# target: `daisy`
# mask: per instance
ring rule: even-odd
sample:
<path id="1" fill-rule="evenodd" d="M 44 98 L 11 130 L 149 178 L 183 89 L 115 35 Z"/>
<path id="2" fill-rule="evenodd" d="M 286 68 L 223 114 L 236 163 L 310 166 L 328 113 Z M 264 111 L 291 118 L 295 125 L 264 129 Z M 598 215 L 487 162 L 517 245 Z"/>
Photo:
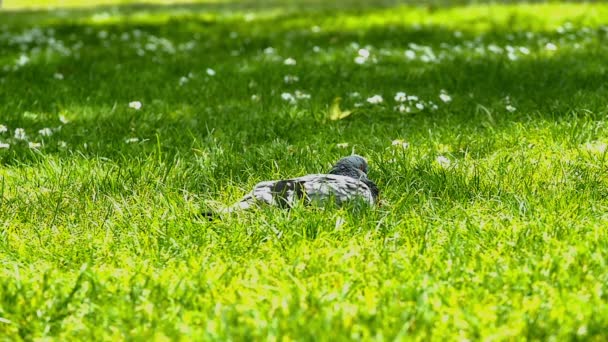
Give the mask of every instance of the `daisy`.
<path id="1" fill-rule="evenodd" d="M 396 102 L 405 102 L 407 100 L 407 96 L 405 92 L 397 92 L 394 98 Z"/>
<path id="2" fill-rule="evenodd" d="M 452 97 L 449 95 L 443 90 L 442 90 L 439 96 L 441 100 L 445 103 L 448 103 L 452 101 Z"/>
<path id="3" fill-rule="evenodd" d="M 49 128 L 44 128 L 40 130 L 39 129 L 38 133 L 43 136 L 47 136 L 47 137 L 52 135 L 53 133 L 53 131 Z"/>
<path id="4" fill-rule="evenodd" d="M 438 156 L 436 159 L 436 161 L 441 167 L 446 168 L 450 166 L 451 162 L 447 157 L 443 156 Z"/>
<path id="5" fill-rule="evenodd" d="M 366 100 L 368 103 L 373 104 L 378 104 L 383 102 L 383 99 L 381 95 L 374 95 Z"/>
<path id="6" fill-rule="evenodd" d="M 132 108 L 136 110 L 140 110 L 142 106 L 142 103 L 139 101 L 133 101 L 129 103 L 129 107 Z"/>
<path id="7" fill-rule="evenodd" d="M 22 128 L 16 128 L 14 134 L 15 139 L 20 140 L 27 140 L 27 137 L 24 129 Z"/>

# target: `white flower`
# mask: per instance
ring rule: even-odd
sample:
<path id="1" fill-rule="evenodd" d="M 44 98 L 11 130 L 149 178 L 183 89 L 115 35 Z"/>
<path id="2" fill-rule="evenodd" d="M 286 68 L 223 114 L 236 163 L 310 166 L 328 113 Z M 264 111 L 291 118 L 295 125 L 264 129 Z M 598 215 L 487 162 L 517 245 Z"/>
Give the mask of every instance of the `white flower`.
<path id="1" fill-rule="evenodd" d="M 290 93 L 285 92 L 281 94 L 281 98 L 285 101 L 287 101 L 291 103 L 296 103 L 296 100 L 294 96 Z"/>
<path id="2" fill-rule="evenodd" d="M 129 107 L 132 108 L 136 110 L 140 110 L 142 106 L 142 103 L 139 101 L 133 101 L 129 103 Z"/>
<path id="3" fill-rule="evenodd" d="M 418 101 L 419 97 L 418 99 L 418 96 L 413 95 L 409 95 L 408 97 L 407 95 L 407 101 Z"/>
<path id="4" fill-rule="evenodd" d="M 41 147 L 41 144 L 36 142 L 29 142 L 28 145 L 29 148 L 32 149 L 37 149 Z"/>
<path id="5" fill-rule="evenodd" d="M 446 92 L 442 90 L 441 94 L 439 96 L 442 101 L 446 103 L 448 103 L 452 101 L 452 97 L 446 93 Z"/>
<path id="6" fill-rule="evenodd" d="M 360 97 L 360 93 L 358 92 L 353 92 L 349 94 L 349 96 L 355 98 Z"/>
<path id="7" fill-rule="evenodd" d="M 507 111 L 511 112 L 515 112 L 516 111 L 516 107 L 513 106 L 509 104 L 507 105 L 505 106 L 507 107 L 505 107 Z"/>
<path id="8" fill-rule="evenodd" d="M 296 60 L 290 57 L 286 59 L 285 59 L 283 63 L 285 64 L 283 65 L 287 65 L 291 66 L 296 65 Z"/>
<path id="9" fill-rule="evenodd" d="M 216 73 L 213 69 L 209 68 L 207 68 L 206 71 L 207 75 L 211 76 L 215 76 L 216 74 Z"/>
<path id="10" fill-rule="evenodd" d="M 298 90 L 296 90 L 295 93 L 295 97 L 298 99 L 310 99 L 310 94 L 302 92 Z"/>
<path id="11" fill-rule="evenodd" d="M 129 138 L 125 140 L 125 143 L 130 144 L 136 143 L 139 142 L 140 139 L 136 137 L 132 137 L 134 138 Z"/>
<path id="12" fill-rule="evenodd" d="M 5 125 L 1 125 L 0 123 L 0 134 L 3 133 L 7 132 L 8 130 L 8 129 Z"/>
<path id="13" fill-rule="evenodd" d="M 38 133 L 43 136 L 47 136 L 47 137 L 52 135 L 53 133 L 53 131 L 49 128 L 44 128 L 40 130 L 39 129 Z"/>
<path id="14" fill-rule="evenodd" d="M 63 149 L 66 148 L 67 148 L 67 143 L 64 141 L 59 141 L 58 144 L 59 148 Z"/>
<path id="15" fill-rule="evenodd" d="M 268 47 L 263 50 L 263 51 L 265 54 L 270 55 L 276 53 L 276 50 L 272 47 Z"/>
<path id="16" fill-rule="evenodd" d="M 14 134 L 15 139 L 20 140 L 27 140 L 27 137 L 24 129 L 22 128 L 16 128 Z"/>
<path id="17" fill-rule="evenodd" d="M 407 100 L 407 96 L 405 92 L 397 92 L 394 98 L 396 102 L 405 102 Z"/>
<path id="18" fill-rule="evenodd" d="M 400 147 L 401 148 L 405 149 L 409 148 L 409 143 L 401 139 L 397 139 L 392 141 L 392 146 Z"/>
<path id="19" fill-rule="evenodd" d="M 54 76 L 55 79 L 59 80 L 63 80 L 64 78 L 63 74 L 59 73 L 55 73 Z"/>
<path id="20" fill-rule="evenodd" d="M 0 149 L 8 149 L 10 148 L 10 144 L 8 143 L 4 143 L 0 142 Z"/>
<path id="21" fill-rule="evenodd" d="M 29 61 L 31 59 L 25 55 L 20 55 L 19 59 L 16 62 L 16 63 L 18 66 L 22 66 L 26 65 Z"/>
<path id="22" fill-rule="evenodd" d="M 367 60 L 367 59 L 361 56 L 357 56 L 354 60 L 355 63 L 360 65 L 365 63 Z"/>
<path id="23" fill-rule="evenodd" d="M 68 119 L 63 115 L 59 115 L 59 119 L 61 123 L 65 124 L 69 123 L 69 119 Z"/>
<path id="24" fill-rule="evenodd" d="M 418 102 L 420 103 L 416 103 L 415 107 L 416 105 L 416 109 L 417 107 L 419 110 L 423 110 L 425 108 L 423 103 Z"/>
<path id="25" fill-rule="evenodd" d="M 406 112 L 407 113 L 411 112 L 411 108 L 408 106 L 404 106 L 406 105 L 402 104 L 395 108 L 395 109 L 402 113 Z"/>
<path id="26" fill-rule="evenodd" d="M 347 148 L 349 147 L 349 143 L 338 143 L 336 146 L 339 148 Z"/>
<path id="27" fill-rule="evenodd" d="M 555 44 L 551 43 L 547 43 L 545 46 L 545 49 L 549 51 L 555 51 L 557 50 L 557 46 Z"/>
<path id="28" fill-rule="evenodd" d="M 499 54 L 503 52 L 503 49 L 500 47 L 494 44 L 490 44 L 488 47 L 488 50 L 492 51 L 491 52 Z"/>
<path id="29" fill-rule="evenodd" d="M 436 158 L 436 162 L 442 167 L 446 168 L 450 166 L 451 162 L 447 157 L 443 156 L 439 156 Z"/>
<path id="30" fill-rule="evenodd" d="M 294 75 L 287 75 L 285 76 L 284 77 L 284 82 L 288 84 L 290 83 L 294 83 L 299 81 L 299 77 Z"/>
<path id="31" fill-rule="evenodd" d="M 317 53 L 321 51 L 320 47 L 318 46 L 313 46 L 313 52 Z"/>
<path id="32" fill-rule="evenodd" d="M 408 59 L 412 60 L 416 58 L 416 55 L 414 51 L 408 49 L 408 50 L 405 51 L 405 55 Z"/>
<path id="33" fill-rule="evenodd" d="M 259 101 L 260 98 L 259 97 L 257 94 L 253 94 L 251 97 L 251 100 L 254 101 Z"/>
<path id="34" fill-rule="evenodd" d="M 519 50 L 522 54 L 527 55 L 531 52 L 530 51 L 528 48 L 524 47 L 519 47 Z"/>
<path id="35" fill-rule="evenodd" d="M 374 95 L 366 100 L 368 103 L 373 104 L 378 104 L 383 102 L 383 99 L 381 95 Z"/>
<path id="36" fill-rule="evenodd" d="M 365 49 L 364 50 L 363 48 L 358 50 L 358 54 L 359 56 L 364 58 L 367 59 L 370 55 L 370 54 L 369 50 Z"/>
<path id="37" fill-rule="evenodd" d="M 180 77 L 179 81 L 179 85 L 182 86 L 188 82 L 189 80 L 189 78 L 185 76 L 181 76 L 183 77 Z"/>

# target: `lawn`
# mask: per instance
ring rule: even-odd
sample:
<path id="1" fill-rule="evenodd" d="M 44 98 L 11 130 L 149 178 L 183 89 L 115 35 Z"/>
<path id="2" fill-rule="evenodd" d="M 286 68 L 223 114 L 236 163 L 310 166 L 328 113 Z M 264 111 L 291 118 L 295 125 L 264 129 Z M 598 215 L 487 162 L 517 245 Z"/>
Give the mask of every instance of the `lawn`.
<path id="1" fill-rule="evenodd" d="M 4 340 L 292 340 L 605 340 L 608 336 L 608 88 L 607 4 L 400 5 L 393 1 L 332 1 L 202 2 L 176 5 L 128 4 L 43 10 L 7 0 L 0 18 L 0 338 Z M 296 207 L 289 211 L 265 207 L 211 221 L 200 219 L 197 213 L 233 203 L 260 181 L 327 171 L 336 159 L 354 152 L 366 157 L 382 195 L 380 207 Z M 330 116 L 343 111 L 353 113 L 338 121 Z"/>

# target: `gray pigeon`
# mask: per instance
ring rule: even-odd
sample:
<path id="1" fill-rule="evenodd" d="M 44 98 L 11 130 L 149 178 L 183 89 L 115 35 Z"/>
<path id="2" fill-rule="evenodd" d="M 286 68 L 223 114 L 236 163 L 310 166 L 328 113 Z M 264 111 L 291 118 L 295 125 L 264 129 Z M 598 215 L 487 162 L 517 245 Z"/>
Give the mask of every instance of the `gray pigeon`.
<path id="1" fill-rule="evenodd" d="M 338 205 L 358 197 L 370 205 L 377 203 L 379 191 L 376 185 L 367 178 L 368 167 L 367 162 L 363 157 L 356 155 L 341 158 L 327 174 L 311 174 L 301 177 L 283 180 L 264 181 L 255 185 L 254 189 L 234 205 L 220 209 L 215 213 L 222 214 L 248 209 L 262 203 L 283 208 L 291 208 L 296 202 L 301 201 L 305 203 L 321 203 L 333 197 Z M 205 213 L 206 216 L 214 216 L 214 213 Z"/>

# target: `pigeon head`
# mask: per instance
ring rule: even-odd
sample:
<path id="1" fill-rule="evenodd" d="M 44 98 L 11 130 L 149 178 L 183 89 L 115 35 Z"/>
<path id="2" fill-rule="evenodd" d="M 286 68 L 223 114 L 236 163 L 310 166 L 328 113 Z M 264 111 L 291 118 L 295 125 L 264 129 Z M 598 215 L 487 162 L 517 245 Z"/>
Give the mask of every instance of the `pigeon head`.
<path id="1" fill-rule="evenodd" d="M 361 178 L 361 175 L 365 177 L 368 171 L 368 166 L 367 162 L 363 157 L 356 155 L 352 155 L 339 159 L 336 163 L 332 168 L 329 173 L 331 174 L 349 176 L 355 178 Z"/>

